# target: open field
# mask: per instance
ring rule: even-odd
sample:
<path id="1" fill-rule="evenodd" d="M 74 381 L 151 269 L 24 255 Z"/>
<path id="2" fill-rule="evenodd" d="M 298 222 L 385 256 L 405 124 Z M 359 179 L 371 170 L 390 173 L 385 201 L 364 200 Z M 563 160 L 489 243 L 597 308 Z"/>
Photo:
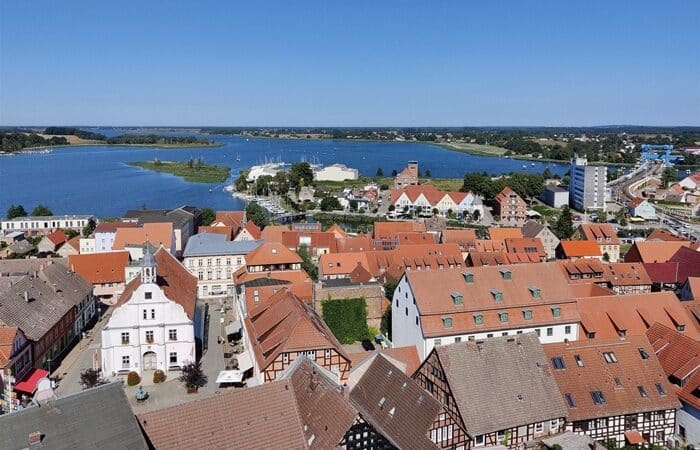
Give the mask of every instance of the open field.
<path id="1" fill-rule="evenodd" d="M 218 183 L 223 182 L 230 176 L 230 168 L 222 166 L 202 164 L 197 166 L 196 162 L 192 167 L 186 162 L 162 161 L 144 161 L 128 163 L 129 165 L 159 172 L 171 173 L 182 178 L 186 181 L 204 183 Z"/>
<path id="2" fill-rule="evenodd" d="M 68 141 L 70 145 L 84 145 L 99 144 L 103 141 L 83 139 L 77 136 L 73 135 L 57 135 L 41 134 L 37 135 L 45 139 L 49 139 L 53 137 L 64 138 Z"/>
<path id="3" fill-rule="evenodd" d="M 508 150 L 504 148 L 493 146 L 470 143 L 440 143 L 439 145 L 446 148 L 457 151 L 471 154 L 489 156 L 501 156 L 507 152 Z"/>

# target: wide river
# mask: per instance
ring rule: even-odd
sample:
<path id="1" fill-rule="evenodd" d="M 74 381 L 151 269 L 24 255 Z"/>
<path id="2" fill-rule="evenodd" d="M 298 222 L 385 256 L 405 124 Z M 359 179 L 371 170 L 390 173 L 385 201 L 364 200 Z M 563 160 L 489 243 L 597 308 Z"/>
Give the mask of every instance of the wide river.
<path id="1" fill-rule="evenodd" d="M 287 140 L 215 135 L 201 136 L 223 143 L 221 147 L 180 149 L 147 147 L 95 146 L 55 147 L 50 154 L 23 154 L 0 158 L 0 216 L 4 216 L 10 204 L 21 204 L 29 211 L 39 203 L 46 205 L 56 214 L 94 214 L 100 217 L 120 216 L 127 210 L 146 206 L 150 208 L 172 208 L 185 204 L 222 209 L 240 209 L 244 205 L 222 189 L 227 183 L 213 184 L 191 183 L 169 174 L 158 173 L 130 166 L 126 162 L 153 160 L 186 160 L 192 157 L 202 157 L 205 163 L 227 165 L 232 168 L 232 178 L 237 177 L 239 170 L 264 162 L 266 158 L 292 163 L 302 160 L 323 164 L 342 163 L 358 169 L 362 175 L 373 176 L 380 167 L 387 176 L 394 170 L 400 171 L 408 160 L 418 160 L 422 171 L 429 169 L 434 177 L 446 178 L 461 177 L 468 172 L 486 172 L 495 175 L 513 172 L 542 173 L 546 167 L 562 176 L 568 169 L 568 165 L 522 161 L 504 158 L 476 156 L 447 150 L 437 146 L 417 143 L 385 142 L 363 142 L 320 140 Z M 112 130 L 96 130 L 111 135 L 118 134 Z"/>

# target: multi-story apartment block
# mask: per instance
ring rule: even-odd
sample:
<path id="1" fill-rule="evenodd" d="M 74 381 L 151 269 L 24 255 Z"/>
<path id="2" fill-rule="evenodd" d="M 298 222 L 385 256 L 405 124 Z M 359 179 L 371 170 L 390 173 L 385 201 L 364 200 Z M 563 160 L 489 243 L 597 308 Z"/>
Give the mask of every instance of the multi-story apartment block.
<path id="1" fill-rule="evenodd" d="M 603 166 L 596 166 L 588 165 L 588 159 L 576 156 L 572 159 L 571 166 L 571 173 L 569 187 L 569 198 L 570 206 L 577 210 L 582 211 L 593 209 L 605 211 L 606 207 L 605 201 L 607 181 L 607 167 Z"/>

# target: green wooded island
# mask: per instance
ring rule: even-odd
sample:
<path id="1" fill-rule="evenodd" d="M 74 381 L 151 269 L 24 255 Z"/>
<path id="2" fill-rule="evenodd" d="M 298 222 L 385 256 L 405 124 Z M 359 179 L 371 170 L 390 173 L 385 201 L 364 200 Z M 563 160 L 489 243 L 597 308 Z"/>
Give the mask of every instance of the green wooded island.
<path id="1" fill-rule="evenodd" d="M 226 181 L 230 174 L 230 168 L 223 166 L 204 164 L 201 159 L 191 159 L 185 162 L 177 161 L 164 161 L 156 160 L 150 161 L 132 162 L 128 163 L 129 165 L 142 168 L 153 171 L 169 173 L 180 177 L 189 182 L 208 183 L 220 183 Z"/>

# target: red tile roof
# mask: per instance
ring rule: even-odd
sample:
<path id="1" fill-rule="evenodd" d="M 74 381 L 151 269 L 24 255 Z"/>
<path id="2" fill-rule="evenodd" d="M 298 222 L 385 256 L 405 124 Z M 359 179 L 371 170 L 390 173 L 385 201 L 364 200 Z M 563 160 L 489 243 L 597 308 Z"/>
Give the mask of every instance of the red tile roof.
<path id="1" fill-rule="evenodd" d="M 47 235 L 46 238 L 56 246 L 58 246 L 67 241 L 67 239 L 68 239 L 66 235 L 63 231 L 59 229 Z"/>
<path id="2" fill-rule="evenodd" d="M 577 257 L 591 257 L 602 256 L 599 248 L 595 241 L 581 240 L 582 241 L 568 240 L 561 240 L 559 245 L 563 253 L 566 258 Z"/>
<path id="3" fill-rule="evenodd" d="M 93 253 L 68 256 L 68 265 L 72 271 L 78 274 L 88 282 L 92 284 L 119 283 L 125 282 L 125 269 L 129 262 L 129 253 L 125 251 L 117 251 L 113 252 Z"/>
<path id="4" fill-rule="evenodd" d="M 630 201 L 629 200 L 628 206 L 631 208 L 635 208 L 637 207 L 646 201 L 646 199 L 642 197 L 635 197 L 635 198 Z"/>
<path id="5" fill-rule="evenodd" d="M 169 222 L 165 223 L 144 223 L 141 227 L 127 228 L 118 228 L 116 232 L 115 239 L 111 250 L 122 250 L 128 245 L 141 245 L 145 243 L 149 243 L 156 247 L 163 245 L 166 249 L 170 250 L 174 240 L 173 224 Z"/>
<path id="6" fill-rule="evenodd" d="M 302 245 L 302 242 L 309 242 L 308 246 L 310 250 L 322 248 L 327 249 L 331 252 L 336 252 L 337 250 L 335 233 L 329 232 L 283 231 L 282 234 L 282 244 L 291 249 L 295 249 Z"/>
<path id="7" fill-rule="evenodd" d="M 546 258 L 546 253 L 540 238 L 505 238 L 504 240 L 506 247 L 508 253 L 521 253 L 536 257 L 539 260 L 544 261 Z"/>
<path id="8" fill-rule="evenodd" d="M 261 234 L 261 238 L 267 242 L 277 242 L 281 243 L 282 239 L 283 233 L 290 230 L 289 226 L 285 225 L 268 225 L 262 230 Z"/>
<path id="9" fill-rule="evenodd" d="M 394 239 L 399 232 L 426 232 L 425 222 L 404 221 L 406 222 L 391 221 L 393 222 L 374 222 L 374 231 L 373 235 L 374 239 Z"/>
<path id="10" fill-rule="evenodd" d="M 291 271 L 241 272 L 240 275 L 234 274 L 234 280 L 237 285 L 246 284 L 246 302 L 248 311 L 258 304 L 254 300 L 254 292 L 258 291 L 259 300 L 265 300 L 272 296 L 281 290 L 288 289 L 295 295 L 306 302 L 311 303 L 313 296 L 313 282 L 307 273 L 303 270 Z M 264 278 L 265 282 L 251 283 L 255 280 L 259 280 Z"/>
<path id="11" fill-rule="evenodd" d="M 615 339 L 544 344 L 544 350 L 550 362 L 549 371 L 553 374 L 560 392 L 568 409 L 568 421 L 576 421 L 629 414 L 678 408 L 680 405 L 660 365 L 646 336 L 642 334 L 621 339 Z M 601 392 L 605 401 L 598 405 L 594 401 L 592 392 Z M 604 354 L 613 353 L 616 362 L 607 363 Z M 552 363 L 555 358 L 561 358 L 564 368 L 560 369 Z M 647 359 L 643 359 L 640 348 L 647 354 Z M 583 361 L 581 365 L 577 364 L 576 355 Z M 640 394 L 639 385 L 643 388 L 646 396 Z M 569 404 L 567 396 L 570 396 L 575 406 Z M 664 393 L 660 393 L 656 385 L 661 385 Z"/>
<path id="12" fill-rule="evenodd" d="M 411 346 L 396 347 L 384 349 L 380 348 L 377 350 L 368 352 L 368 351 L 349 353 L 352 368 L 356 368 L 362 364 L 369 358 L 378 353 L 382 355 L 393 364 L 398 367 L 406 374 L 410 377 L 417 370 L 421 362 L 415 345 L 409 345 Z"/>
<path id="13" fill-rule="evenodd" d="M 164 292 L 167 298 L 182 306 L 185 312 L 191 320 L 194 319 L 197 296 L 197 278 L 190 273 L 178 260 L 165 249 L 161 248 L 155 252 L 157 279 L 157 284 Z M 138 276 L 126 285 L 125 289 L 115 307 L 121 306 L 129 300 L 135 291 L 141 284 L 141 278 Z"/>
<path id="14" fill-rule="evenodd" d="M 198 226 L 198 233 L 222 234 L 222 235 L 226 236 L 226 240 L 231 240 L 233 237 L 233 227 L 227 226 Z"/>
<path id="15" fill-rule="evenodd" d="M 249 253 L 246 257 L 246 266 L 252 266 L 269 265 L 286 264 L 301 263 L 302 259 L 297 253 L 292 251 L 281 243 L 275 242 L 265 242 L 254 250 Z"/>
<path id="16" fill-rule="evenodd" d="M 372 250 L 374 250 L 370 237 L 365 235 L 358 235 L 360 236 L 337 238 L 336 241 L 336 247 L 337 252 L 362 252 Z"/>
<path id="17" fill-rule="evenodd" d="M 522 232 L 521 228 L 511 227 L 489 227 L 488 232 L 491 240 L 497 240 L 502 241 L 508 238 L 516 239 L 523 238 Z"/>
<path id="18" fill-rule="evenodd" d="M 245 322 L 246 331 L 252 345 L 260 370 L 265 370 L 282 352 L 299 352 L 332 348 L 336 350 L 344 359 L 349 360 L 347 354 L 328 327 L 313 309 L 299 298 L 286 290 L 282 290 L 250 310 Z"/>
<path id="19" fill-rule="evenodd" d="M 605 277 L 612 286 L 651 286 L 652 281 L 643 264 L 635 263 L 611 263 L 602 265 L 605 271 Z"/>
<path id="20" fill-rule="evenodd" d="M 13 352 L 13 347 L 14 341 L 16 336 L 20 329 L 16 327 L 10 327 L 0 323 L 0 369 L 5 368 L 11 357 Z"/>
<path id="21" fill-rule="evenodd" d="M 582 328 L 579 338 L 583 340 L 587 340 L 588 333 L 594 333 L 593 343 L 597 339 L 617 338 L 622 331 L 627 336 L 641 335 L 656 322 L 675 328 L 680 327 L 685 329 L 684 334 L 694 339 L 700 339 L 700 331 L 694 319 L 677 298 L 673 292 L 665 291 L 645 294 L 615 295 L 604 297 L 579 298 L 577 302 Z"/>
<path id="22" fill-rule="evenodd" d="M 611 224 L 603 223 L 605 224 L 591 223 L 586 224 L 581 224 L 579 227 L 580 232 L 582 233 L 586 240 L 596 242 L 600 245 L 619 245 L 620 243 L 619 239 L 615 230 Z"/>
<path id="23" fill-rule="evenodd" d="M 670 232 L 661 228 L 657 228 L 650 233 L 647 237 L 647 241 L 685 241 L 685 239 Z"/>
<path id="24" fill-rule="evenodd" d="M 245 226 L 245 228 L 250 235 L 251 235 L 254 240 L 258 240 L 261 239 L 261 235 L 262 233 L 260 228 L 252 221 L 248 221 Z"/>
<path id="25" fill-rule="evenodd" d="M 592 283 L 601 283 L 609 281 L 603 264 L 599 259 L 579 259 L 577 260 L 562 260 L 558 261 L 560 267 L 570 284 L 577 284 L 581 283 L 585 284 Z"/>
<path id="26" fill-rule="evenodd" d="M 242 227 L 246 217 L 245 211 L 216 211 L 214 223 L 220 223 L 226 226 L 230 226 L 236 231 Z"/>
<path id="27" fill-rule="evenodd" d="M 467 257 L 467 265 L 472 267 L 489 266 L 529 263 L 537 263 L 541 262 L 541 258 L 537 254 L 519 253 L 493 252 L 480 252 L 470 251 Z"/>
<path id="28" fill-rule="evenodd" d="M 659 263 L 666 262 L 677 252 L 679 248 L 690 245 L 688 241 L 637 241 L 632 246 L 625 256 L 625 262 Z"/>
<path id="29" fill-rule="evenodd" d="M 80 250 L 80 242 L 81 236 L 77 235 L 66 242 L 67 245 L 69 245 L 79 252 Z"/>

